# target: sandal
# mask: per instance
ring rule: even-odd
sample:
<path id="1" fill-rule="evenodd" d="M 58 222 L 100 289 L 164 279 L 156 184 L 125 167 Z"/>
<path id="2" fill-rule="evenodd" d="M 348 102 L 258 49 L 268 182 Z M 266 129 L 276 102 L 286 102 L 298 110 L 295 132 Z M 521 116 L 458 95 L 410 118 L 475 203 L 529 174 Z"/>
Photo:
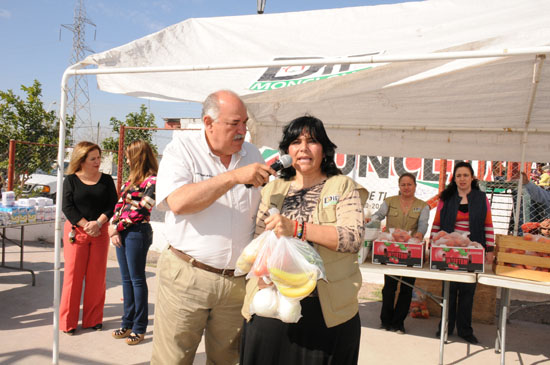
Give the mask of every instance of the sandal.
<path id="1" fill-rule="evenodd" d="M 126 339 L 126 343 L 129 345 L 136 345 L 143 341 L 144 339 L 144 334 L 135 334 L 133 331 Z"/>
<path id="2" fill-rule="evenodd" d="M 128 337 L 131 333 L 131 329 L 129 328 L 122 327 L 118 329 L 117 329 L 112 332 L 112 337 L 116 339 L 120 339 Z"/>

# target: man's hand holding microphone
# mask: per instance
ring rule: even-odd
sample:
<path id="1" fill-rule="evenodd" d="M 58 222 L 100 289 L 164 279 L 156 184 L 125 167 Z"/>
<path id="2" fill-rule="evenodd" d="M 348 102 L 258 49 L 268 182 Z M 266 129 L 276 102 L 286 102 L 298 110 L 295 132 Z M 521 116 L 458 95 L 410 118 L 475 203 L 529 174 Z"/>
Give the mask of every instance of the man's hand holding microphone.
<path id="1" fill-rule="evenodd" d="M 288 155 L 283 155 L 274 163 L 269 166 L 264 164 L 257 163 L 251 164 L 235 170 L 233 170 L 235 177 L 239 183 L 244 183 L 247 188 L 264 186 L 269 180 L 270 175 L 276 176 L 277 171 L 292 165 L 292 157 Z"/>

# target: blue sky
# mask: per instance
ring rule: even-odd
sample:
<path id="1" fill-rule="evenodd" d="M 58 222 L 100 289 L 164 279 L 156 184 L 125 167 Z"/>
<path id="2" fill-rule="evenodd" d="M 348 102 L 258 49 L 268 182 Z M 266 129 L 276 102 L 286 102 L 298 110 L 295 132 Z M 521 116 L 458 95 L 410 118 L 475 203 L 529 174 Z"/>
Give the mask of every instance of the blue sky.
<path id="1" fill-rule="evenodd" d="M 41 82 L 43 89 L 43 101 L 46 108 L 58 109 L 61 78 L 71 59 L 73 34 L 60 25 L 74 23 L 74 10 L 77 0 L 0 0 L 0 35 L 2 40 L 0 55 L 0 90 L 5 91 L 9 89 L 22 96 L 21 85 L 31 85 L 35 79 Z M 88 18 L 95 24 L 96 39 L 94 41 L 94 27 L 86 26 L 86 44 L 95 52 L 101 52 L 127 43 L 189 18 L 256 14 L 256 0 L 87 0 L 85 6 Z M 139 111 L 139 104 L 145 104 L 154 115 L 158 126 L 162 126 L 164 117 L 197 117 L 200 113 L 200 106 L 196 103 L 176 103 L 156 102 L 97 91 L 95 77 L 88 78 L 92 124 L 101 124 L 101 137 L 109 136 L 109 119 L 113 116 L 123 121 L 128 113 Z M 366 5 L 398 3 L 404 0 L 267 0 L 265 13 L 274 13 Z"/>

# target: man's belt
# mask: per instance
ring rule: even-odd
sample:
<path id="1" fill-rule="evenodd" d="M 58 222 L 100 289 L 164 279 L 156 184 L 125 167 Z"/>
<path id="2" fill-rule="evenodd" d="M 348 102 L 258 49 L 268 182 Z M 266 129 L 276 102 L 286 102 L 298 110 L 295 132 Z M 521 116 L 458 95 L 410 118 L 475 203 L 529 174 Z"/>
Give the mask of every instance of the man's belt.
<path id="1" fill-rule="evenodd" d="M 185 261 L 189 263 L 193 266 L 200 269 L 210 272 L 226 276 L 233 277 L 234 275 L 234 269 L 223 269 L 215 268 L 211 266 L 207 265 L 196 260 L 196 259 L 177 249 L 170 245 L 169 248 L 176 256 Z"/>

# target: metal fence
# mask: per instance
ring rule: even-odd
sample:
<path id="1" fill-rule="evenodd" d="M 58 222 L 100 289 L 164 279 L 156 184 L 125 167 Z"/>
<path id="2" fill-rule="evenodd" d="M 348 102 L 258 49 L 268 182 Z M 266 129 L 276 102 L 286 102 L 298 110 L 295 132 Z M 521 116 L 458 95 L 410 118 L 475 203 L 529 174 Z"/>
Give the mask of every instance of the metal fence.
<path id="1" fill-rule="evenodd" d="M 0 173 L 3 177 L 3 183 L 2 190 L 7 191 L 14 191 L 17 198 L 44 196 L 55 200 L 57 185 L 57 161 L 58 145 L 37 143 L 24 141 L 10 140 L 7 156 L 9 158 L 0 165 Z M 116 163 L 114 163 L 112 151 L 103 151 L 102 158 L 101 171 L 110 174 L 116 179 Z M 67 168 L 70 157 L 72 151 L 72 147 L 66 147 L 63 171 Z"/>

